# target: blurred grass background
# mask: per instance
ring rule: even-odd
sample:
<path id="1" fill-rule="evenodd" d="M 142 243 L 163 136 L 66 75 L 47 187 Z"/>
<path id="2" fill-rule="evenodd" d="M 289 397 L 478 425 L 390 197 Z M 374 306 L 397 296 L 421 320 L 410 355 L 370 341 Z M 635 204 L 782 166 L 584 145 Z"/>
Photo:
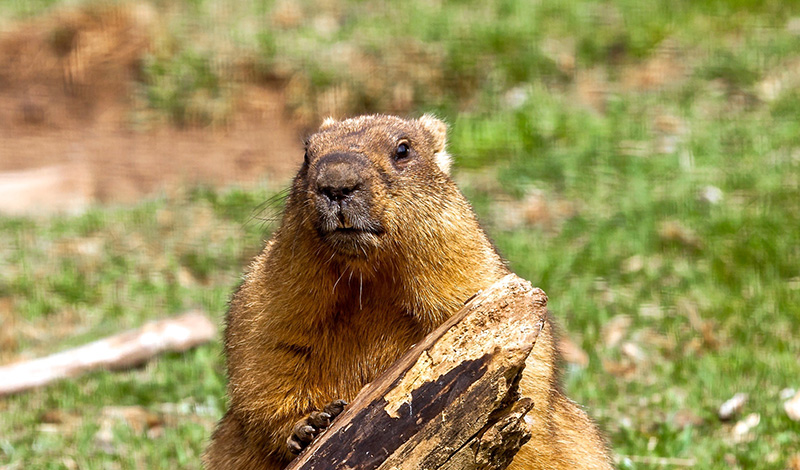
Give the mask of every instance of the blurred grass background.
<path id="1" fill-rule="evenodd" d="M 606 432 L 622 468 L 800 468 L 800 426 L 782 411 L 788 389 L 800 389 L 800 3 L 773 0 L 535 1 L 410 0 L 405 2 L 161 0 L 135 6 L 147 19 L 150 46 L 137 65 L 130 127 L 226 128 L 248 86 L 278 86 L 286 95 L 286 117 L 302 135 L 326 116 L 381 112 L 413 115 L 431 111 L 450 123 L 456 178 L 514 271 L 543 288 L 573 350 L 564 372 L 568 394 L 586 406 Z M 263 209 L 275 190 L 195 186 L 126 206 L 94 207 L 81 214 L 44 217 L 0 216 L 0 354 L 4 362 L 57 351 L 199 305 L 220 322 L 243 268 L 268 235 L 280 204 Z M 102 372 L 0 400 L 0 468 L 200 468 L 199 456 L 216 420 L 225 410 L 223 361 L 219 342 L 166 357 L 122 374 Z M 109 4 L 62 0 L 2 0 L 0 30 L 68 7 L 101 13 Z M 716 417 L 718 405 L 740 391 L 750 395 L 741 415 L 758 413 L 760 423 L 742 436 Z M 111 407 L 136 406 L 158 418 L 158 425 L 142 428 L 104 418 Z"/>

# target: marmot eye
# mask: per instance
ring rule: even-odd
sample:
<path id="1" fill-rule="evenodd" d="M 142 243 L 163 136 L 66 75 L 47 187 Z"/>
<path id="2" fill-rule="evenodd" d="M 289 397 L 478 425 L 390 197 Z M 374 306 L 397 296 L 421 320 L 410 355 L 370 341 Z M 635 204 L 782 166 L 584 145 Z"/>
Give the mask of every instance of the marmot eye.
<path id="1" fill-rule="evenodd" d="M 395 155 L 395 160 L 401 160 L 410 157 L 410 148 L 408 144 L 402 141 L 397 147 Z"/>

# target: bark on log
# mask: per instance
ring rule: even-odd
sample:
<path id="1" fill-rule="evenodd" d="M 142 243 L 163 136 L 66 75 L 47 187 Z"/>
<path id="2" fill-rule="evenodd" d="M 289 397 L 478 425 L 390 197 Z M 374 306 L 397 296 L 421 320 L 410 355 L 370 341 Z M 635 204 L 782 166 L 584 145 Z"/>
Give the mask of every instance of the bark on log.
<path id="1" fill-rule="evenodd" d="M 209 341 L 216 335 L 216 326 L 202 313 L 195 310 L 173 318 L 151 322 L 140 328 L 110 337 L 79 347 L 41 358 L 16 363 L 0 367 L 0 396 L 17 392 L 44 385 L 63 378 L 74 377 L 96 369 L 119 369 L 138 365 L 163 352 L 170 351 L 180 352 Z"/>
<path id="2" fill-rule="evenodd" d="M 517 387 L 525 362 L 545 321 L 547 297 L 544 292 L 514 275 L 509 275 L 468 302 L 456 315 L 410 350 L 377 379 L 363 388 L 357 397 L 318 439 L 288 466 L 286 470 L 353 469 L 419 470 L 423 469 L 460 470 L 505 468 L 519 449 L 531 437 L 522 418 L 534 405 L 529 398 L 519 398 Z"/>

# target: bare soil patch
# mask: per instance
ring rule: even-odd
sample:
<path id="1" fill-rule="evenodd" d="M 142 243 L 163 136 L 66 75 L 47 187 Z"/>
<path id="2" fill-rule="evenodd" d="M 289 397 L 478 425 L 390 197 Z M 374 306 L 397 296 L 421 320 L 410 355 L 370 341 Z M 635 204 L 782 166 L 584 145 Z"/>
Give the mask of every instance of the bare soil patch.
<path id="1" fill-rule="evenodd" d="M 0 211 L 15 213 L 48 212 L 55 210 L 78 210 L 92 203 L 129 202 L 178 185 L 202 183 L 216 186 L 267 180 L 284 185 L 303 159 L 299 130 L 284 116 L 284 98 L 281 86 L 243 85 L 233 116 L 224 128 L 180 129 L 164 126 L 154 130 L 134 131 L 130 124 L 133 97 L 142 58 L 150 46 L 148 34 L 152 11 L 134 6 L 57 12 L 19 25 L 11 31 L 0 34 Z"/>

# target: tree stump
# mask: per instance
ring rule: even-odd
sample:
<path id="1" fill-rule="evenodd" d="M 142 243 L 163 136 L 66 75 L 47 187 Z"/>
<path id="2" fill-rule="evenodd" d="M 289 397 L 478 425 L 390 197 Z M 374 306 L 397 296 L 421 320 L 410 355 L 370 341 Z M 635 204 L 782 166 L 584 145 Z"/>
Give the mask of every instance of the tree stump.
<path id="1" fill-rule="evenodd" d="M 505 468 L 519 449 L 531 437 L 522 418 L 535 404 L 528 398 L 519 398 L 518 385 L 525 362 L 545 321 L 547 297 L 542 290 L 511 274 L 468 301 L 461 310 L 421 342 L 412 348 L 377 379 L 363 388 L 356 398 L 319 438 L 288 466 L 286 470 L 339 469 L 380 469 L 405 470 L 436 469 L 460 470 Z"/>

